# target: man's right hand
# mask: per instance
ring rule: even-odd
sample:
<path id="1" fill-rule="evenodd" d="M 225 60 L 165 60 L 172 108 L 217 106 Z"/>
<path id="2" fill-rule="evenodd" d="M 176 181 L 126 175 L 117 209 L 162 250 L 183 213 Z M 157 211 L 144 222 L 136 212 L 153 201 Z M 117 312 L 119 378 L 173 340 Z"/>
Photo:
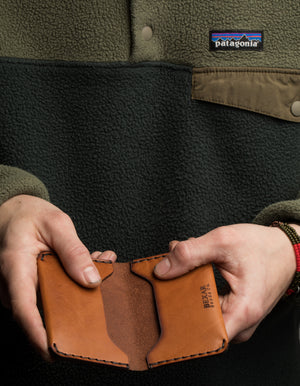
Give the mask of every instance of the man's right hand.
<path id="1" fill-rule="evenodd" d="M 31 341 L 38 350 L 46 359 L 50 358 L 48 349 L 46 332 L 37 306 L 37 298 L 36 293 L 38 284 L 37 267 L 37 257 L 39 253 L 50 249 L 57 253 L 66 271 L 72 279 L 83 286 L 92 288 L 98 286 L 101 281 L 99 274 L 93 263 L 92 258 L 100 258 L 104 260 L 116 261 L 116 254 L 110 250 L 102 253 L 97 251 L 90 254 L 88 250 L 79 239 L 72 221 L 69 216 L 53 205 L 42 199 L 33 196 L 19 195 L 8 200 L 0 206 L 0 299 L 3 305 L 10 308 L 15 318 L 21 325 Z"/>

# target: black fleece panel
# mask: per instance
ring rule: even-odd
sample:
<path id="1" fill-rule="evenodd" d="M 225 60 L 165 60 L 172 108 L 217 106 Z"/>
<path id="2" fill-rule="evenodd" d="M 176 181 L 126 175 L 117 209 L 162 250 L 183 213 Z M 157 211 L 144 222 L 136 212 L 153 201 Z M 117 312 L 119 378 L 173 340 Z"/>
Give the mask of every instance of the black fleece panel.
<path id="1" fill-rule="evenodd" d="M 166 251 L 170 240 L 198 236 L 220 225 L 241 222 L 250 222 L 261 209 L 274 202 L 295 198 L 299 190 L 300 164 L 294 155 L 300 153 L 300 130 L 297 124 L 235 109 L 191 100 L 191 68 L 164 64 L 118 65 L 113 66 L 1 61 L 0 66 L 0 163 L 16 166 L 31 172 L 42 180 L 48 188 L 52 202 L 68 213 L 74 221 L 80 236 L 90 250 L 114 249 L 122 260 L 140 257 Z"/>
<path id="2" fill-rule="evenodd" d="M 113 65 L 46 63 L 3 60 L 0 64 L 0 163 L 20 167 L 36 175 L 47 185 L 53 202 L 72 216 L 81 238 L 91 250 L 115 249 L 121 261 L 167 251 L 169 240 L 197 236 L 220 225 L 251 220 L 262 208 L 273 202 L 295 198 L 299 189 L 300 164 L 294 155 L 300 151 L 300 132 L 297 124 L 227 107 L 191 100 L 191 68 L 164 64 Z M 89 385 L 169 385 L 173 384 L 208 385 L 295 385 L 298 378 L 297 359 L 300 355 L 296 332 L 298 314 L 294 301 L 278 305 L 275 311 L 266 319 L 249 343 L 232 347 L 222 356 L 189 361 L 138 374 L 105 366 L 62 360 L 50 365 L 36 357 L 12 327 L 7 315 L 1 316 L 2 326 L 1 346 L 4 354 L 2 375 L 15 385 Z"/>

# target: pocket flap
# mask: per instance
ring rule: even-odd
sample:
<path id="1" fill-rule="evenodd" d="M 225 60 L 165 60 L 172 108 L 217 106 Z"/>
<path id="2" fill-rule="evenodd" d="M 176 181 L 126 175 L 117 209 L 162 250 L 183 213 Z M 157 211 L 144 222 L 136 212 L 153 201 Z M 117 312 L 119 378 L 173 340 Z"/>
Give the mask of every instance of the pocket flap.
<path id="1" fill-rule="evenodd" d="M 211 68 L 194 68 L 193 73 L 192 98 L 198 100 L 215 103 L 247 110 L 285 120 L 295 122 L 300 122 L 300 70 L 279 69 L 273 68 L 243 67 L 244 68 L 236 67 L 232 68 L 224 67 L 215 67 Z"/>

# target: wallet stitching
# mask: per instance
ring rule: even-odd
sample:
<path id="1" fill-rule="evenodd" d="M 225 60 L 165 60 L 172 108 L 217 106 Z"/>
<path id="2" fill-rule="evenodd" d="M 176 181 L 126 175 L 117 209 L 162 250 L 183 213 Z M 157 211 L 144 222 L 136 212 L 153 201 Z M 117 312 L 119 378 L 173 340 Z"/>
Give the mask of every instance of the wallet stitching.
<path id="1" fill-rule="evenodd" d="M 135 264 L 140 263 L 145 261 L 149 261 L 158 259 L 163 258 L 167 256 L 167 254 L 162 254 L 164 255 L 160 255 L 152 257 L 144 258 L 136 261 L 132 261 L 131 264 Z M 40 260 L 43 261 L 46 256 L 52 256 L 56 255 L 52 252 L 45 252 L 40 255 Z M 96 263 L 112 264 L 112 261 L 108 260 L 106 261 L 104 260 L 94 259 L 93 262 Z"/>
<path id="2" fill-rule="evenodd" d="M 153 257 L 146 258 L 135 261 L 132 261 L 131 264 L 134 264 L 141 263 L 141 262 L 153 260 L 163 258 L 167 256 L 167 254 L 163 255 L 160 255 Z"/>
<path id="3" fill-rule="evenodd" d="M 175 361 L 183 360 L 189 358 L 193 358 L 211 354 L 216 353 L 222 350 L 225 346 L 226 341 L 224 338 L 221 346 L 219 348 L 201 353 L 193 354 L 185 356 L 178 357 L 171 359 L 155 362 L 150 364 L 148 364 L 150 369 L 154 366 L 170 362 Z M 129 369 L 129 365 L 125 363 L 114 361 L 110 361 L 102 359 L 95 358 L 81 355 L 68 353 L 63 352 L 58 349 L 55 343 L 53 343 L 53 346 L 56 351 L 60 354 L 66 356 L 83 359 L 100 362 L 120 365 Z"/>
<path id="4" fill-rule="evenodd" d="M 51 252 L 44 252 L 46 253 L 42 253 L 40 259 L 42 261 L 44 261 L 44 258 L 47 256 L 52 256 L 55 254 Z"/>
<path id="5" fill-rule="evenodd" d="M 189 358 L 193 358 L 211 354 L 216 353 L 220 351 L 225 348 L 226 341 L 224 338 L 221 346 L 219 348 L 209 351 L 201 353 L 178 357 L 171 359 L 160 361 L 149 364 L 149 366 L 150 368 L 154 366 L 169 362 L 183 360 Z"/>
<path id="6" fill-rule="evenodd" d="M 108 261 L 101 260 L 93 259 L 93 262 L 96 263 L 110 264 L 114 263 L 110 260 L 106 260 Z"/>
<path id="7" fill-rule="evenodd" d="M 211 354 L 216 353 L 224 349 L 226 342 L 223 338 L 222 344 L 219 348 L 201 353 L 193 354 L 156 362 L 152 363 L 148 363 L 149 368 L 162 364 L 165 364 L 170 362 L 182 360 L 190 358 L 190 359 Z M 82 359 L 100 362 L 110 364 L 120 365 L 129 369 L 129 364 L 115 361 L 111 361 L 76 354 L 68 353 L 63 352 L 58 349 L 55 343 L 53 343 L 53 348 L 60 354 L 66 356 Z M 132 261 L 131 264 L 136 264 L 141 262 L 153 260 L 166 257 L 168 255 L 160 255 L 152 257 L 146 258 L 136 261 Z M 41 254 L 40 260 L 44 262 L 44 257 L 53 255 L 52 251 Z M 113 263 L 110 261 L 93 260 L 95 262 L 108 263 Z"/>
<path id="8" fill-rule="evenodd" d="M 56 347 L 58 346 L 54 343 L 53 342 L 53 346 L 57 353 L 58 353 L 65 356 L 83 359 L 100 362 L 107 363 L 122 365 L 123 366 L 129 368 L 129 365 L 126 363 L 119 362 L 115 361 L 109 361 L 104 359 L 100 359 L 87 356 L 85 356 L 77 354 L 67 353 L 63 352 Z"/>

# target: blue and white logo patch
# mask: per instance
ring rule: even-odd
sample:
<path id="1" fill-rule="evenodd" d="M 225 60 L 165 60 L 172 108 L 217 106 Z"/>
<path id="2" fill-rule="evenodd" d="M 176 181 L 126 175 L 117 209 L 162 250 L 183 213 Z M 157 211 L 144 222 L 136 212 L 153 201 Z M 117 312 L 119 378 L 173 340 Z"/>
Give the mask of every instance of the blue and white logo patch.
<path id="1" fill-rule="evenodd" d="M 226 30 L 224 31 L 210 31 L 210 50 L 218 51 L 221 50 L 263 50 L 263 31 L 251 31 L 247 30 L 231 31 Z"/>

